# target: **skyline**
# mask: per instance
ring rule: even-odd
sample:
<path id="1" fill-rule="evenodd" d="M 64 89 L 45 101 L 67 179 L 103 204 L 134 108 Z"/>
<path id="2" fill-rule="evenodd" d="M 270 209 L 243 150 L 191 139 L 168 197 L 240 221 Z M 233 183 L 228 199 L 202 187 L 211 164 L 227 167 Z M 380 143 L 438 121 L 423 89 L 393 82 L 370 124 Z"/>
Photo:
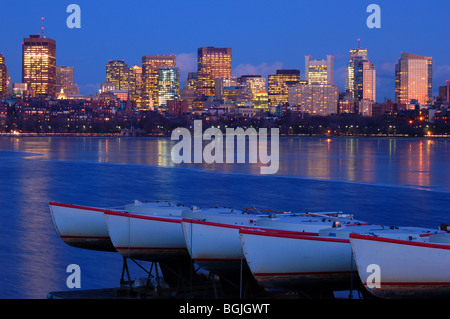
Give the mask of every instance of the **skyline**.
<path id="1" fill-rule="evenodd" d="M 27 1 L 3 4 L 0 22 L 0 50 L 5 56 L 12 82 L 21 82 L 21 45 L 24 38 L 41 32 L 41 16 L 45 19 L 45 36 L 57 41 L 57 65 L 74 66 L 75 81 L 79 86 L 82 94 L 95 94 L 106 77 L 106 65 L 109 60 L 124 60 L 129 65 L 142 64 L 142 56 L 172 54 L 177 55 L 177 65 L 180 69 L 180 87 L 184 85 L 188 73 L 197 70 L 197 49 L 204 46 L 229 47 L 233 49 L 233 76 L 244 74 L 259 74 L 264 77 L 275 73 L 277 69 L 300 69 L 301 79 L 305 78 L 304 55 L 310 55 L 314 59 L 323 59 L 332 54 L 335 60 L 334 72 L 335 82 L 341 92 L 345 91 L 345 69 L 349 59 L 349 50 L 357 47 L 359 37 L 363 48 L 368 48 L 369 59 L 377 71 L 377 101 L 381 102 L 386 98 L 394 99 L 394 81 L 395 65 L 403 52 L 433 57 L 433 96 L 437 95 L 438 89 L 450 76 L 449 46 L 445 36 L 449 23 L 445 16 L 450 6 L 447 1 L 434 1 L 428 6 L 411 3 L 404 4 L 375 1 L 381 8 L 381 29 L 369 29 L 366 25 L 366 20 L 370 13 L 366 13 L 366 7 L 373 2 L 352 0 L 337 4 L 331 1 L 299 2 L 281 1 L 274 5 L 266 1 L 227 2 L 227 6 L 220 7 L 218 2 L 197 1 L 191 4 L 176 1 L 171 3 L 171 10 L 162 10 L 164 3 L 149 3 L 142 1 L 124 4 L 120 1 L 76 1 L 81 9 L 81 29 L 69 29 L 66 25 L 68 2 L 45 0 L 38 3 Z M 10 12 L 21 12 L 20 19 Z M 161 14 L 148 14 L 157 11 Z M 203 24 L 211 27 L 202 28 Z"/>

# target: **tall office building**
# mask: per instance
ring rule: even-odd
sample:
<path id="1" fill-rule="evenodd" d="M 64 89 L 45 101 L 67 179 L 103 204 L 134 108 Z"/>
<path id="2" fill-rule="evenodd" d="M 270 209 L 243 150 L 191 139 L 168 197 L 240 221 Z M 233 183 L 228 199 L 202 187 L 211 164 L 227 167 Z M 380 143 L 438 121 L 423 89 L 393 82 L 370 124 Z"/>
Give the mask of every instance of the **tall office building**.
<path id="1" fill-rule="evenodd" d="M 354 74 L 355 62 L 360 61 L 369 61 L 368 56 L 368 50 L 366 49 L 360 48 L 360 41 L 358 38 L 358 48 L 349 50 L 350 56 L 349 61 L 347 65 L 346 74 L 345 90 L 348 92 L 351 92 L 352 97 L 354 97 L 353 93 L 355 84 L 354 81 Z"/>
<path id="2" fill-rule="evenodd" d="M 193 101 L 195 100 L 197 93 L 196 95 L 197 87 L 197 72 L 189 72 L 188 75 L 187 79 L 184 86 L 180 91 L 180 96 L 182 100 L 187 101 L 187 103 L 188 107 L 192 107 Z"/>
<path id="3" fill-rule="evenodd" d="M 24 38 L 22 45 L 22 55 L 23 59 L 22 66 L 22 83 L 27 83 L 28 89 L 36 92 L 36 94 L 43 94 L 51 96 L 56 96 L 56 42 L 55 40 L 37 35 L 30 35 L 29 38 Z"/>
<path id="4" fill-rule="evenodd" d="M 142 82 L 142 67 L 141 67 L 137 65 L 133 65 L 129 70 L 129 84 L 130 92 L 133 96 L 137 97 L 140 96 L 141 92 Z"/>
<path id="5" fill-rule="evenodd" d="M 198 76 L 197 85 L 197 94 L 199 98 L 204 97 L 215 96 L 215 78 L 232 78 L 232 48 L 202 47 L 198 49 L 197 72 Z"/>
<path id="6" fill-rule="evenodd" d="M 176 67 L 162 67 L 157 71 L 159 72 L 158 77 L 158 100 L 160 106 L 167 106 L 167 102 L 171 100 L 179 99 L 179 69 Z"/>
<path id="7" fill-rule="evenodd" d="M 417 100 L 419 104 L 425 105 L 431 103 L 432 97 L 432 58 L 409 53 L 404 53 L 402 52 L 399 60 L 395 67 L 395 102 L 399 104 L 410 104 L 412 100 Z"/>
<path id="8" fill-rule="evenodd" d="M 295 69 L 288 70 L 276 70 L 276 75 L 268 75 L 268 90 L 269 102 L 271 106 L 277 106 L 280 104 L 288 103 L 288 99 L 289 87 L 293 86 L 300 82 L 300 71 Z"/>
<path id="9" fill-rule="evenodd" d="M 159 89 L 158 85 L 159 73 L 159 69 L 162 67 L 172 67 L 176 66 L 176 55 L 159 55 L 155 56 L 142 56 L 142 93 L 143 103 L 150 106 L 159 105 Z"/>
<path id="10" fill-rule="evenodd" d="M 373 64 L 368 61 L 359 61 L 355 62 L 354 73 L 354 91 L 353 89 L 355 99 L 359 101 L 364 99 L 365 100 L 376 101 L 376 71 Z"/>
<path id="11" fill-rule="evenodd" d="M 308 82 L 308 84 L 319 84 L 324 85 L 322 84 L 334 85 L 334 57 L 331 55 L 327 55 L 327 60 L 312 60 L 312 56 L 305 56 L 305 78 Z"/>
<path id="12" fill-rule="evenodd" d="M 122 60 L 110 60 L 106 65 L 106 82 L 113 83 L 115 84 L 116 90 L 130 90 L 129 80 L 130 76 L 130 70 L 127 64 Z"/>
<path id="13" fill-rule="evenodd" d="M 8 73 L 5 61 L 5 57 L 4 57 L 3 53 L 0 53 L 0 98 L 4 98 L 6 97 L 7 89 Z"/>
<path id="14" fill-rule="evenodd" d="M 71 67 L 63 66 L 60 65 L 56 67 L 57 82 L 56 83 L 56 93 L 60 93 L 62 89 L 63 91 L 66 95 L 70 95 L 79 94 L 79 90 L 78 86 L 74 83 L 74 69 L 71 65 Z"/>

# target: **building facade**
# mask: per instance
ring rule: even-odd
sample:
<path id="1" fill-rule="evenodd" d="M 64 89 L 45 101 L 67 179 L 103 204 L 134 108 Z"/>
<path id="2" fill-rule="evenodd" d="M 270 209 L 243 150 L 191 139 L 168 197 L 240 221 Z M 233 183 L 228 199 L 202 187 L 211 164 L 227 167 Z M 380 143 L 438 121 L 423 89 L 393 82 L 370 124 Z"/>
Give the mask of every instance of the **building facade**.
<path id="1" fill-rule="evenodd" d="M 158 71 L 158 100 L 159 106 L 167 106 L 167 102 L 171 100 L 179 99 L 179 69 L 176 67 L 161 67 Z"/>
<path id="2" fill-rule="evenodd" d="M 395 102 L 399 104 L 410 104 L 412 100 L 417 100 L 419 104 L 424 105 L 430 104 L 432 100 L 432 58 L 409 53 L 401 53 L 401 57 L 395 67 Z"/>
<path id="3" fill-rule="evenodd" d="M 159 75 L 159 68 L 164 67 L 176 67 L 176 55 L 158 55 L 156 56 L 142 56 L 142 94 L 143 104 L 148 106 L 159 105 L 159 81 L 158 83 Z"/>
<path id="4" fill-rule="evenodd" d="M 61 90 L 67 95 L 72 95 L 79 94 L 79 90 L 77 85 L 74 84 L 74 68 L 72 67 L 58 65 L 56 68 L 57 81 L 56 84 L 56 92 L 60 94 Z"/>
<path id="5" fill-rule="evenodd" d="M 56 42 L 55 40 L 37 35 L 31 35 L 27 38 L 24 38 L 22 46 L 22 83 L 27 83 L 28 89 L 35 91 L 36 94 L 40 94 L 52 96 L 56 96 Z"/>
<path id="6" fill-rule="evenodd" d="M 5 58 L 3 54 L 1 52 L 0 55 L 0 98 L 5 98 L 7 93 L 7 87 L 8 87 L 7 83 L 8 79 L 8 73 L 5 61 Z"/>
<path id="7" fill-rule="evenodd" d="M 130 74 L 130 70 L 127 64 L 122 60 L 110 60 L 106 67 L 106 82 L 114 83 L 116 90 L 130 90 L 129 80 Z"/>
<path id="8" fill-rule="evenodd" d="M 289 70 L 276 70 L 276 75 L 268 75 L 268 88 L 269 104 L 272 106 L 278 106 L 279 104 L 283 104 L 288 103 L 288 99 L 289 87 L 293 86 L 300 82 L 300 71 L 295 69 Z"/>
<path id="9" fill-rule="evenodd" d="M 200 98 L 215 96 L 215 79 L 220 78 L 232 78 L 232 48 L 202 47 L 198 49 L 197 64 L 197 97 Z"/>
<path id="10" fill-rule="evenodd" d="M 308 84 L 330 85 L 334 85 L 334 57 L 331 55 L 327 55 L 327 60 L 313 60 L 311 56 L 305 56 L 305 78 L 308 82 Z"/>

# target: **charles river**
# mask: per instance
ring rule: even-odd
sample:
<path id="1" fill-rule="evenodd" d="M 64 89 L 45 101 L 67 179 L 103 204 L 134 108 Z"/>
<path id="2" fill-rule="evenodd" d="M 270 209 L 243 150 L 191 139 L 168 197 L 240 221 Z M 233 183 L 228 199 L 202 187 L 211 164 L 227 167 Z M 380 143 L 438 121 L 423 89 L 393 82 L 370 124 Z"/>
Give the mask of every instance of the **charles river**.
<path id="1" fill-rule="evenodd" d="M 171 149 L 176 142 L 166 138 L 106 137 L 0 137 L 0 217 L 0 299 L 46 298 L 48 292 L 66 290 L 67 265 L 78 264 L 81 270 L 81 289 L 89 289 L 119 287 L 123 259 L 116 253 L 90 251 L 74 248 L 63 243 L 54 229 L 48 207 L 49 201 L 106 207 L 120 206 L 135 200 L 169 200 L 196 206 L 226 206 L 238 208 L 253 206 L 261 208 L 299 212 L 308 211 L 341 211 L 353 214 L 359 219 L 384 225 L 437 227 L 442 223 L 450 223 L 450 140 L 439 139 L 385 138 L 348 138 L 280 137 L 280 161 L 278 173 L 271 175 L 260 175 L 260 164 L 174 164 L 171 157 Z M 132 269 L 132 277 L 146 276 L 140 269 Z"/>

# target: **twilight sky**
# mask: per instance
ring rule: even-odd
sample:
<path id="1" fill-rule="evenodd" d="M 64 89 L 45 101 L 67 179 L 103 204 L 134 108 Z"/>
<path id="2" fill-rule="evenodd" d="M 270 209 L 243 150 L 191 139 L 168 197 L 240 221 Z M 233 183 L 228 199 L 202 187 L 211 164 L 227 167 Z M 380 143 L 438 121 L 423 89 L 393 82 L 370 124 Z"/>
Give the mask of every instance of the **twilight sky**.
<path id="1" fill-rule="evenodd" d="M 291 68 L 299 69 L 304 79 L 304 55 L 310 55 L 315 59 L 324 59 L 328 53 L 335 56 L 335 83 L 342 93 L 345 83 L 345 67 L 349 57 L 349 50 L 357 47 L 357 39 L 361 38 L 361 47 L 368 49 L 370 62 L 374 63 L 377 73 L 377 101 L 382 102 L 385 97 L 394 99 L 394 67 L 402 51 L 433 57 L 433 95 L 437 95 L 438 90 L 450 77 L 450 48 L 449 41 L 450 19 L 450 0 L 411 1 L 389 0 L 279 0 L 275 1 L 259 0 L 208 0 L 174 0 L 170 1 L 138 0 L 121 1 L 117 0 L 17 0 L 13 1 L 2 1 L 0 15 L 0 51 L 4 54 L 13 82 L 21 82 L 21 67 L 22 59 L 21 46 L 24 36 L 41 33 L 41 16 L 45 19 L 45 35 L 57 41 L 57 64 L 75 67 L 75 80 L 84 95 L 94 93 L 99 89 L 100 83 L 105 81 L 106 63 L 111 59 L 124 59 L 129 66 L 136 64 L 141 65 L 142 55 L 177 54 L 177 65 L 181 72 L 181 86 L 185 81 L 188 71 L 196 71 L 197 49 L 202 46 L 231 47 L 233 51 L 233 75 L 248 74 L 274 75 L 276 69 Z M 66 26 L 67 16 L 66 7 L 72 3 L 78 4 L 81 9 L 81 29 L 71 29 Z M 367 5 L 377 3 L 381 9 L 381 29 L 369 29 L 365 22 L 370 14 L 366 12 Z"/>

